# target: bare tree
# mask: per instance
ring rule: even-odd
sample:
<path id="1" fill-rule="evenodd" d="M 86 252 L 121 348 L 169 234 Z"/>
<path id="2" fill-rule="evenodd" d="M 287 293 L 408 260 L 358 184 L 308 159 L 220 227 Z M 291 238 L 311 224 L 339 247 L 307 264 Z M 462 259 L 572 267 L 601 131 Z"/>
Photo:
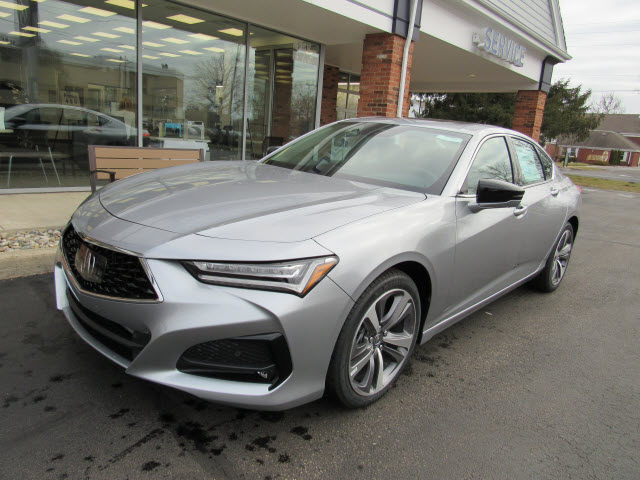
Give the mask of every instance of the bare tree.
<path id="1" fill-rule="evenodd" d="M 612 92 L 610 92 L 601 96 L 599 100 L 594 104 L 592 108 L 596 113 L 601 114 L 617 114 L 624 113 L 624 108 L 622 105 L 622 100 L 618 97 Z"/>

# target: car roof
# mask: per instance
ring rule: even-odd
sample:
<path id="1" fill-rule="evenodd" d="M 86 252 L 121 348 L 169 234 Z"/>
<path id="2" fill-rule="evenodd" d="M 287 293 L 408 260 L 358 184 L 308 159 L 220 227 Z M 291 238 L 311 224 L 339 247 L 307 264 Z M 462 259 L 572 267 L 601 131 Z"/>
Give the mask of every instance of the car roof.
<path id="1" fill-rule="evenodd" d="M 383 123 L 408 126 L 414 126 L 428 128 L 433 128 L 472 135 L 498 133 L 507 133 L 513 135 L 524 136 L 519 132 L 505 128 L 492 125 L 448 120 L 435 119 L 384 117 L 359 117 L 343 120 L 344 121 L 354 121 Z"/>

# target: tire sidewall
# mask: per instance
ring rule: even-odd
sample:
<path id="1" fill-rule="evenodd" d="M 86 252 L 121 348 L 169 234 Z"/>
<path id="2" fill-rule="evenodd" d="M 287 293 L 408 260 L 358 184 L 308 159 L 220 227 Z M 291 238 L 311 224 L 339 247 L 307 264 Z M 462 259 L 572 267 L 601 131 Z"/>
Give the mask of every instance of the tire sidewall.
<path id="1" fill-rule="evenodd" d="M 362 407 L 375 402 L 389 390 L 407 365 L 414 350 L 421 326 L 421 311 L 420 298 L 417 287 L 411 278 L 402 271 L 394 269 L 386 272 L 379 277 L 366 289 L 355 303 L 344 324 L 337 341 L 332 357 L 329 369 L 328 382 L 328 387 L 338 398 L 345 405 L 352 408 Z M 386 292 L 398 288 L 403 289 L 411 295 L 416 313 L 417 326 L 413 341 L 403 364 L 396 373 L 392 381 L 378 393 L 368 396 L 359 395 L 352 387 L 349 376 L 349 366 L 352 341 L 363 317 L 373 302 Z"/>
<path id="2" fill-rule="evenodd" d="M 571 235 L 572 249 L 571 249 L 567 263 L 567 270 L 568 268 L 573 250 L 574 236 L 574 231 L 573 226 L 569 223 L 567 223 L 560 233 L 556 242 L 554 243 L 553 248 L 547 260 L 543 273 L 541 286 L 544 291 L 551 292 L 557 289 L 562 283 L 566 274 L 566 270 L 559 282 L 554 285 L 552 280 L 553 266 L 555 258 L 555 254 L 559 243 L 566 231 L 570 229 Z"/>

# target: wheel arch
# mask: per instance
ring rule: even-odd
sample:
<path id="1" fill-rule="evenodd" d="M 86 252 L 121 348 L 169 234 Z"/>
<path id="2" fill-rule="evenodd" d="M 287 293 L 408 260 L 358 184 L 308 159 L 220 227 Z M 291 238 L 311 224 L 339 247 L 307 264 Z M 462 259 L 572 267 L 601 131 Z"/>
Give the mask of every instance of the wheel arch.
<path id="1" fill-rule="evenodd" d="M 574 238 L 577 236 L 578 229 L 579 225 L 579 221 L 577 216 L 573 215 L 575 216 L 571 216 L 568 220 L 568 223 L 572 225 Z"/>

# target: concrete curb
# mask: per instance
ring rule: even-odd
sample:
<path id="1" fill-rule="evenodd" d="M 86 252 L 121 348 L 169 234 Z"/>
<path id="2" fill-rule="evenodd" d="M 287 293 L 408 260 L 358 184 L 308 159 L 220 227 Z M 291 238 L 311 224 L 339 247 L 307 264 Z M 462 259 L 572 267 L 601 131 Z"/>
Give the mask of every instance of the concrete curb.
<path id="1" fill-rule="evenodd" d="M 55 259 L 57 248 L 44 248 L 32 250 L 22 250 L 10 252 L 5 252 L 0 254 L 0 280 L 3 280 L 53 272 Z"/>

